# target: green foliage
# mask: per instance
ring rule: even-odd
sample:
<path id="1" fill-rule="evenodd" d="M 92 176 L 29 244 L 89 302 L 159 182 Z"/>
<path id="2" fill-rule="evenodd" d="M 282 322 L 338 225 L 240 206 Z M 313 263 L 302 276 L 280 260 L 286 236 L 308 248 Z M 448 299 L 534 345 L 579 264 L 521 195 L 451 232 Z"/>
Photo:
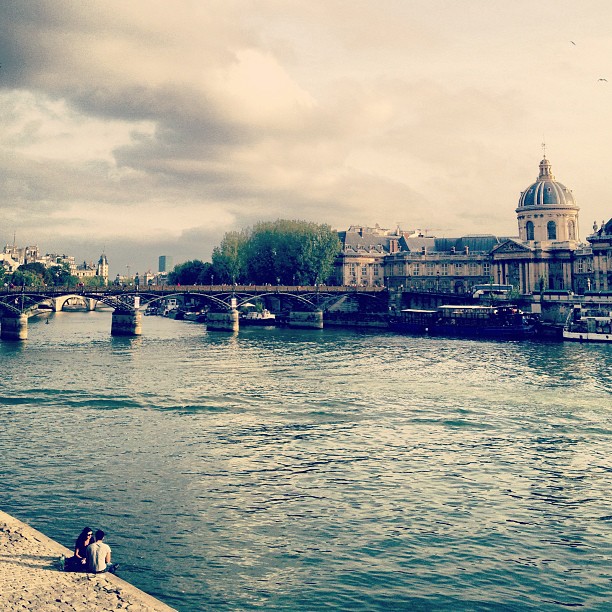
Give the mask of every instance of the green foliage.
<path id="1" fill-rule="evenodd" d="M 49 267 L 46 271 L 45 279 L 47 285 L 60 286 L 65 286 L 76 285 L 78 282 L 78 278 L 70 274 L 68 263 Z"/>
<path id="2" fill-rule="evenodd" d="M 40 277 L 44 281 L 47 270 L 45 266 L 42 263 L 36 262 L 29 263 L 20 265 L 17 271 L 25 272 L 29 272 Z"/>
<path id="3" fill-rule="evenodd" d="M 33 272 L 28 269 L 21 269 L 25 266 L 21 266 L 12 274 L 11 283 L 16 286 L 39 287 L 44 285 L 43 279 L 40 275 Z"/>
<path id="4" fill-rule="evenodd" d="M 211 275 L 212 265 L 207 262 L 203 262 L 199 260 L 192 260 L 176 266 L 173 271 L 168 274 L 168 281 L 170 284 L 193 285 L 198 285 L 209 284 L 211 281 Z"/>
<path id="5" fill-rule="evenodd" d="M 65 286 L 78 285 L 79 279 L 75 276 L 71 276 L 68 264 L 57 265 L 46 268 L 43 264 L 36 262 L 21 265 L 10 277 L 10 282 L 16 286 L 45 286 Z"/>
<path id="6" fill-rule="evenodd" d="M 255 225 L 253 229 L 240 232 L 230 232 L 225 235 L 221 245 L 213 250 L 212 262 L 215 279 L 222 283 L 249 282 L 264 284 L 310 285 L 327 281 L 333 271 L 333 262 L 341 248 L 337 234 L 330 226 L 295 220 L 279 220 L 272 222 L 261 222 Z"/>
<path id="7" fill-rule="evenodd" d="M 341 247 L 337 234 L 330 226 L 303 221 L 291 220 L 278 220 L 273 222 L 260 222 L 254 228 L 245 249 L 245 259 L 247 274 L 250 281 L 257 283 L 310 285 L 327 281 L 333 270 L 333 263 Z"/>
<path id="8" fill-rule="evenodd" d="M 234 231 L 226 233 L 220 245 L 213 249 L 212 258 L 212 271 L 216 283 L 246 282 L 245 257 L 246 246 L 249 240 L 249 233 L 247 229 L 246 231 Z"/>
<path id="9" fill-rule="evenodd" d="M 101 287 L 105 286 L 104 277 L 95 275 L 97 276 L 86 277 L 82 278 L 80 282 L 82 282 L 84 286 L 89 287 Z M 75 278 L 74 276 L 70 278 Z"/>

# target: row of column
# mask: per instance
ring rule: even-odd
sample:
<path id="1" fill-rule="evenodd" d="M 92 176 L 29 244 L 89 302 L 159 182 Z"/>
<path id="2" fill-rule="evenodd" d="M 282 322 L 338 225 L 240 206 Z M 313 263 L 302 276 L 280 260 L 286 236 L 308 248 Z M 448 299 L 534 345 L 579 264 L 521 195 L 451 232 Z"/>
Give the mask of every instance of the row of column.
<path id="1" fill-rule="evenodd" d="M 142 314 L 139 310 L 133 311 L 125 311 L 115 310 L 112 315 L 111 330 L 111 336 L 138 336 L 142 334 Z M 0 337 L 4 340 L 25 340 L 28 336 L 28 317 L 24 314 L 14 316 L 2 316 L 0 323 Z M 234 309 L 226 312 L 214 313 L 208 313 L 206 326 L 208 330 L 235 332 L 239 330 L 239 318 L 238 311 Z M 290 312 L 289 323 L 290 327 L 317 329 L 323 329 L 323 312 L 319 310 L 312 312 Z"/>

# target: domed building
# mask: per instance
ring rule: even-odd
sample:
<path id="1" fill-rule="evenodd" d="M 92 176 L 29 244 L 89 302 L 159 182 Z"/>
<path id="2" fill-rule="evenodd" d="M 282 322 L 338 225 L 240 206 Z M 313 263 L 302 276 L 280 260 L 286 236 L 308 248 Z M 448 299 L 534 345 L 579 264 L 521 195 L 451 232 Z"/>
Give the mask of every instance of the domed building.
<path id="1" fill-rule="evenodd" d="M 522 241 L 537 243 L 556 241 L 576 241 L 578 233 L 578 213 L 579 209 L 575 202 L 572 192 L 554 177 L 549 160 L 545 156 L 539 164 L 540 171 L 537 180 L 521 193 L 516 211 L 518 217 L 519 231 L 519 236 Z"/>
<path id="2" fill-rule="evenodd" d="M 522 293 L 530 293 L 544 289 L 561 290 L 574 290 L 572 263 L 574 251 L 579 248 L 579 208 L 570 189 L 556 180 L 549 160 L 544 156 L 539 165 L 539 175 L 536 181 L 521 192 L 516 210 L 519 234 L 519 239 L 509 239 L 501 244 L 492 251 L 493 274 L 496 282 L 503 284 L 511 284 Z"/>

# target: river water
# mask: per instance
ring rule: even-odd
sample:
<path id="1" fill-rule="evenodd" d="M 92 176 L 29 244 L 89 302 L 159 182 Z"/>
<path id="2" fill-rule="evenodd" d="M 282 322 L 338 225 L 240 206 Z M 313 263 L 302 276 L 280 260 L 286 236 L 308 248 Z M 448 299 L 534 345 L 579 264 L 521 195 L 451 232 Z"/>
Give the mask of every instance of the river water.
<path id="1" fill-rule="evenodd" d="M 562 610 L 572 607 L 610 611 L 612 540 L 612 345 L 476 341 L 335 330 L 310 331 L 251 329 L 234 334 L 207 332 L 202 325 L 153 317 L 144 318 L 142 338 L 110 338 L 110 312 L 52 314 L 49 324 L 31 320 L 27 342 L 1 344 L 0 452 L 1 508 L 70 547 L 84 525 L 105 529 L 122 577 L 180 610 Z"/>

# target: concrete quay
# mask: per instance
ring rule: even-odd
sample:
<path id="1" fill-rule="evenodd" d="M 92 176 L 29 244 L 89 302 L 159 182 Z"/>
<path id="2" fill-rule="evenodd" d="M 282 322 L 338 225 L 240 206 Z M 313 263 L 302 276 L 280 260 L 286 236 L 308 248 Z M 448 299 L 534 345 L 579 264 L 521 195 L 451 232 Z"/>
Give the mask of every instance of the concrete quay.
<path id="1" fill-rule="evenodd" d="M 0 610 L 7 612 L 11 611 L 62 612 L 122 611 L 141 612 L 177 612 L 170 607 L 112 574 L 95 574 L 64 572 L 57 568 L 58 558 L 63 554 L 68 558 L 73 552 L 8 514 L 0 511 Z"/>

